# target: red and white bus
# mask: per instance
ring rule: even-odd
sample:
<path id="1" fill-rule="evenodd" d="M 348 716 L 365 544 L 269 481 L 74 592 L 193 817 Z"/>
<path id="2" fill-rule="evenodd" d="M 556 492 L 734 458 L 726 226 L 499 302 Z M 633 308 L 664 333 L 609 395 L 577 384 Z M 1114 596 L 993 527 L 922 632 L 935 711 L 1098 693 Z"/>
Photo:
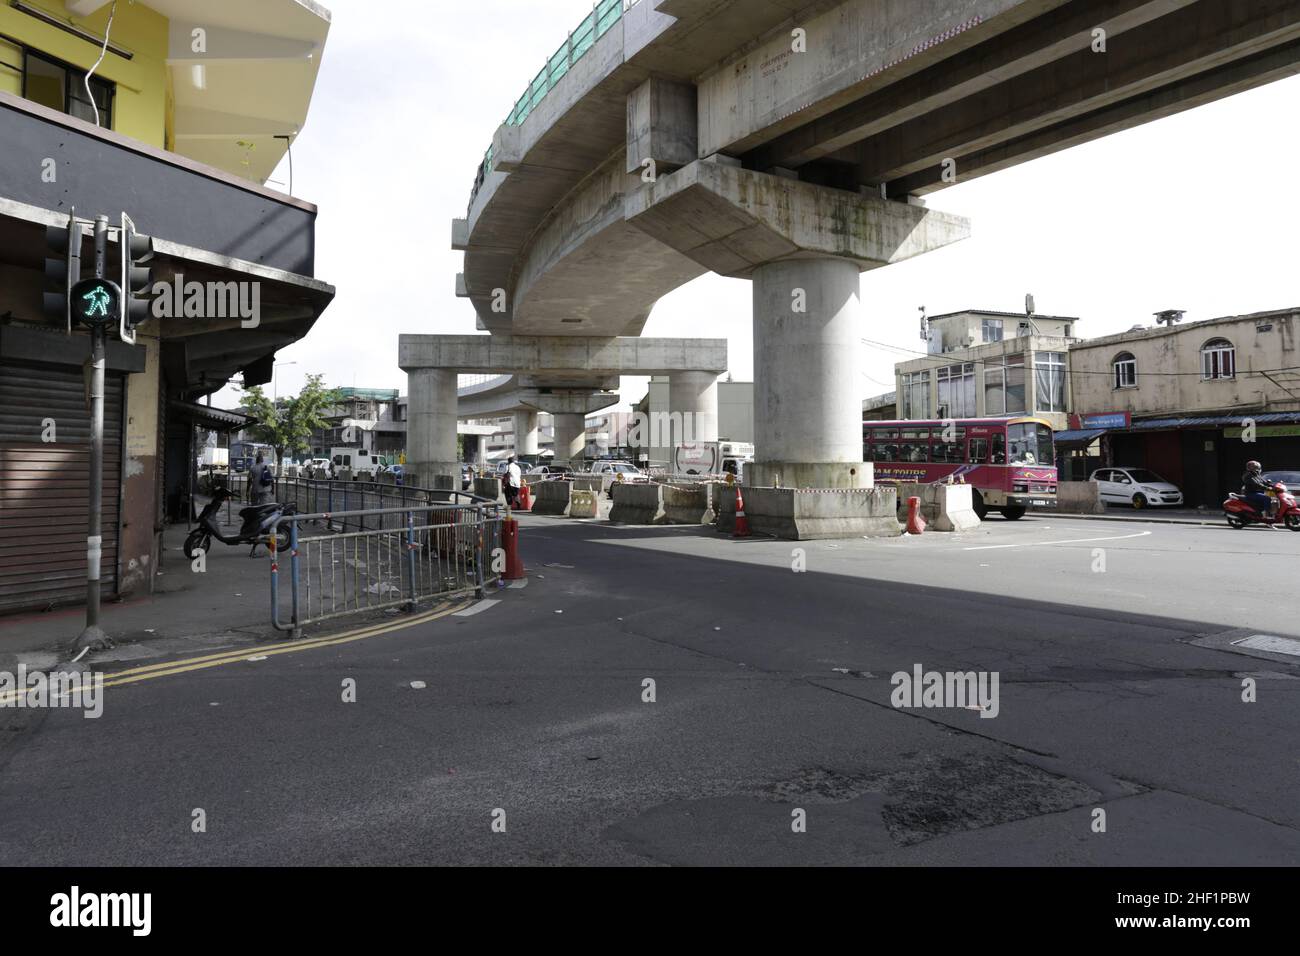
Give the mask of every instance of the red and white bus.
<path id="1" fill-rule="evenodd" d="M 1022 517 L 1030 506 L 1055 506 L 1058 475 L 1054 462 L 1053 431 L 1048 421 L 1034 417 L 932 421 L 865 421 L 863 425 L 863 461 L 872 462 L 877 483 L 936 483 L 959 477 L 973 487 L 974 507 L 981 519 L 990 511 L 998 511 L 1011 521 Z"/>

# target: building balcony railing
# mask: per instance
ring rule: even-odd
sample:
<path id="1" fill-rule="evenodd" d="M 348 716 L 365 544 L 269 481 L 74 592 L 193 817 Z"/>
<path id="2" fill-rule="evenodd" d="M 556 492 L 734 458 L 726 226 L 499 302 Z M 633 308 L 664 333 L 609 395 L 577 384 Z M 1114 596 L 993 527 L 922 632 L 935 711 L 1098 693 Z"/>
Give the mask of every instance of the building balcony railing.
<path id="1" fill-rule="evenodd" d="M 0 166 L 0 198 L 65 213 L 74 206 L 80 219 L 92 219 L 102 213 L 114 223 L 125 210 L 144 234 L 306 277 L 314 277 L 316 206 L 235 176 L 47 108 L 11 94 L 0 92 L 0 138 L 5 157 Z"/>

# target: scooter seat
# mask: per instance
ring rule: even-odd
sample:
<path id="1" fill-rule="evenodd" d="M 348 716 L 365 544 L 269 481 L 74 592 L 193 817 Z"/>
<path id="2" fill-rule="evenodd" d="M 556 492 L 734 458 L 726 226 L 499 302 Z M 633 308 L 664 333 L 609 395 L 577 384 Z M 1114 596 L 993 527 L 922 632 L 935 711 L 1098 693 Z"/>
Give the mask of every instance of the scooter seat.
<path id="1" fill-rule="evenodd" d="M 275 503 L 270 504 L 260 505 L 245 508 L 240 510 L 240 515 L 245 518 L 254 517 L 260 517 L 281 509 L 281 505 Z"/>

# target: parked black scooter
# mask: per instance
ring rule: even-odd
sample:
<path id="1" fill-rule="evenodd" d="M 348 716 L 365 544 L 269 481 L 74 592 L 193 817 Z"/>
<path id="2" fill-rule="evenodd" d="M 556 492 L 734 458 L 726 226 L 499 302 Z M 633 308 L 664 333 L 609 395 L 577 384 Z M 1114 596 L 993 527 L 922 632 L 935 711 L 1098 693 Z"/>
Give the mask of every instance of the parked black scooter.
<path id="1" fill-rule="evenodd" d="M 235 536 L 224 535 L 216 516 L 218 511 L 225 502 L 236 497 L 235 493 L 226 487 L 218 487 L 214 491 L 211 499 L 199 515 L 198 526 L 189 533 L 184 545 L 184 552 L 188 560 L 193 560 L 201 550 L 206 553 L 210 548 L 213 537 L 227 545 L 253 544 L 249 557 L 255 556 L 259 543 L 269 545 L 269 535 L 272 528 L 281 517 L 296 514 L 295 506 L 272 503 L 241 508 L 242 525 Z"/>

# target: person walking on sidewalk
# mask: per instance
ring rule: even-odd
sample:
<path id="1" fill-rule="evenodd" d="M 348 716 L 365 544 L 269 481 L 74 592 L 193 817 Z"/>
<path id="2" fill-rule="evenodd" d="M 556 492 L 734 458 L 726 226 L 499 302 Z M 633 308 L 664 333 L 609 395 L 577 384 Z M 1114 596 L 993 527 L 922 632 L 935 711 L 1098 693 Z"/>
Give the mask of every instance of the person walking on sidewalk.
<path id="1" fill-rule="evenodd" d="M 263 455 L 258 453 L 251 478 L 253 489 L 253 505 L 261 505 L 271 503 L 273 499 L 273 493 L 274 479 L 270 467 L 264 461 Z"/>
<path id="2" fill-rule="evenodd" d="M 508 465 L 504 475 L 504 492 L 508 507 L 515 508 L 517 498 L 522 485 L 522 471 L 514 455 L 511 455 L 508 460 Z"/>

